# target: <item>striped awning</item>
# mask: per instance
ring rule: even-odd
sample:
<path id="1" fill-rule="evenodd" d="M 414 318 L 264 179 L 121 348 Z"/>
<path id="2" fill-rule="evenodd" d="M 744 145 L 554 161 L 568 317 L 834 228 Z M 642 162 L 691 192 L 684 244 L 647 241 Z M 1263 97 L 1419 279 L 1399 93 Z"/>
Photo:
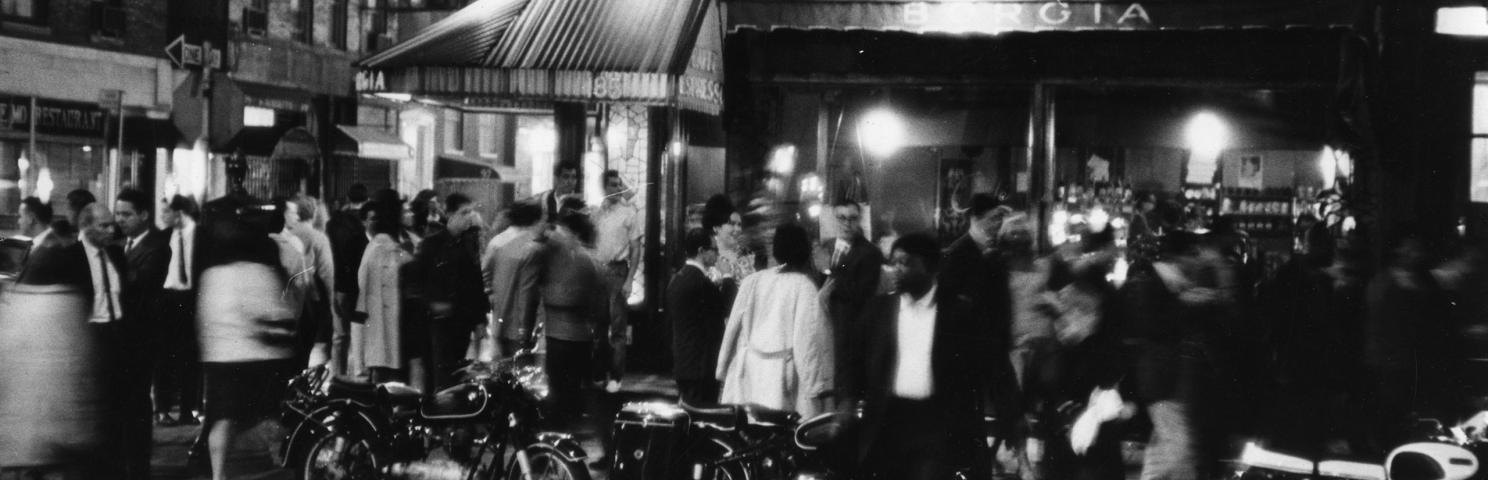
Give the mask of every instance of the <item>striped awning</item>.
<path id="1" fill-rule="evenodd" d="M 1250 29 L 1257 28 L 1350 28 L 1367 19 L 1365 2 L 1353 0 L 931 0 L 726 0 L 730 31 L 790 29 L 807 30 L 862 30 L 965 34 L 992 34 L 1021 31 Z"/>
<path id="2" fill-rule="evenodd" d="M 721 48 L 721 40 L 700 40 L 700 35 L 722 38 L 721 14 L 713 0 L 479 0 L 410 39 L 359 61 L 358 90 L 365 93 L 394 92 L 449 97 L 571 101 L 602 101 L 662 104 L 677 103 L 714 114 L 721 105 L 697 107 L 708 102 L 683 101 L 679 98 L 692 92 L 710 92 L 721 81 L 720 61 L 698 61 L 697 56 L 715 60 L 719 52 L 696 48 L 700 44 Z M 702 63 L 714 67 L 710 72 L 694 68 Z"/>

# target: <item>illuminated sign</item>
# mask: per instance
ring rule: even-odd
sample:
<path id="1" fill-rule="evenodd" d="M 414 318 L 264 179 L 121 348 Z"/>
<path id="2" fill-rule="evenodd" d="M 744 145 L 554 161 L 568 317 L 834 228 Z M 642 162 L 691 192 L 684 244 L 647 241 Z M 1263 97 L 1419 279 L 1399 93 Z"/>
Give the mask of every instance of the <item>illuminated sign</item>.
<path id="1" fill-rule="evenodd" d="M 1055 29 L 1068 27 L 1085 28 L 1137 29 L 1152 28 L 1153 21 L 1146 8 L 1140 3 L 1115 4 L 1111 3 L 1068 3 L 1061 1 L 1052 1 L 1040 4 L 1018 3 L 909 3 L 901 5 L 900 20 L 905 27 L 939 30 L 993 31 Z"/>
<path id="2" fill-rule="evenodd" d="M 0 97 L 0 128 L 21 131 L 28 131 L 34 114 L 37 132 L 47 134 L 90 136 L 101 134 L 105 124 L 106 112 L 93 104 L 37 99 L 35 112 L 30 111 L 30 97 Z"/>
<path id="3" fill-rule="evenodd" d="M 355 87 L 358 92 L 366 92 L 371 93 L 382 92 L 386 90 L 385 76 L 380 72 L 363 70 L 356 75 L 355 82 Z"/>

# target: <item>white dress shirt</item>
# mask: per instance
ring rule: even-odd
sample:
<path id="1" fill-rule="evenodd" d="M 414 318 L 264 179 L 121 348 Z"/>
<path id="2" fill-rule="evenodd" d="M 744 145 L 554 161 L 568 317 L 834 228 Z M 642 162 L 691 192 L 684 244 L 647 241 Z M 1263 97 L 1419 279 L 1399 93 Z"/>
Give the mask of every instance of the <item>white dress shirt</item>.
<path id="1" fill-rule="evenodd" d="M 131 252 L 134 248 L 138 246 L 148 233 L 149 231 L 147 228 L 146 230 L 135 236 L 127 238 L 126 242 L 125 253 Z"/>
<path id="2" fill-rule="evenodd" d="M 52 228 L 47 228 L 31 239 L 32 243 L 30 248 L 30 252 L 34 252 L 42 246 L 49 236 L 53 234 Z"/>
<path id="3" fill-rule="evenodd" d="M 897 321 L 897 355 L 893 387 L 893 392 L 896 397 L 914 400 L 928 399 L 933 394 L 932 365 L 932 348 L 936 323 L 937 305 L 935 301 L 936 286 L 932 286 L 930 290 L 918 300 L 914 299 L 907 293 L 900 294 Z"/>
<path id="4" fill-rule="evenodd" d="M 170 240 L 170 245 L 172 253 L 164 285 L 165 289 L 176 291 L 188 291 L 192 289 L 193 284 L 191 276 L 192 260 L 192 254 L 194 250 L 194 243 L 196 223 L 188 218 L 183 218 L 181 227 L 173 229 Z"/>
<path id="5" fill-rule="evenodd" d="M 97 248 L 85 239 L 80 231 L 79 240 L 83 245 L 88 260 L 91 280 L 94 292 L 92 314 L 89 319 L 89 323 L 107 323 L 117 320 L 122 316 L 121 305 L 119 297 L 120 283 L 120 277 L 117 268 L 112 261 L 107 261 L 107 254 L 101 249 Z"/>

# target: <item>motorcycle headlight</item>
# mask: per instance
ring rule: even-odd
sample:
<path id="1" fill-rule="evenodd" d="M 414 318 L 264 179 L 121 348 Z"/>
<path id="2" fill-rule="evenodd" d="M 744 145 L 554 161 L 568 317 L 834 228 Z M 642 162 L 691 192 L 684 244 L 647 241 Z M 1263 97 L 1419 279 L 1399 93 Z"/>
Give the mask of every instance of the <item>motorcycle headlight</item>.
<path id="1" fill-rule="evenodd" d="M 517 376 L 517 380 L 525 392 L 540 400 L 546 399 L 550 392 L 548 375 L 540 369 L 532 369 Z"/>

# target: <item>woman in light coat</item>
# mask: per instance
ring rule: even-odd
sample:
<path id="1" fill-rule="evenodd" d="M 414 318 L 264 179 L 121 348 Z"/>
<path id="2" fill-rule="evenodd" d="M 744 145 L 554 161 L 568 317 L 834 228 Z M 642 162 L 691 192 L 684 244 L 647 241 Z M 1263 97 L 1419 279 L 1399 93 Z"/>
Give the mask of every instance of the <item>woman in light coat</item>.
<path id="1" fill-rule="evenodd" d="M 794 411 L 808 418 L 824 411 L 828 396 L 834 387 L 834 352 L 832 330 L 821 309 L 817 285 L 811 273 L 810 259 L 811 247 L 805 231 L 795 224 L 778 227 L 774 240 L 774 253 L 781 266 L 758 272 L 747 277 L 741 285 L 726 327 L 715 375 L 722 383 L 721 404 L 755 404 L 771 408 Z"/>
<path id="2" fill-rule="evenodd" d="M 395 204 L 388 208 L 381 206 L 369 210 L 368 219 L 373 237 L 363 255 L 358 272 L 359 296 L 356 303 L 356 311 L 362 322 L 352 324 L 349 369 L 356 376 L 368 376 L 374 382 L 387 381 L 404 368 L 402 310 L 402 299 L 399 283 L 399 274 L 402 266 L 412 260 L 412 255 L 405 250 L 399 242 L 400 226 L 399 205 Z"/>

